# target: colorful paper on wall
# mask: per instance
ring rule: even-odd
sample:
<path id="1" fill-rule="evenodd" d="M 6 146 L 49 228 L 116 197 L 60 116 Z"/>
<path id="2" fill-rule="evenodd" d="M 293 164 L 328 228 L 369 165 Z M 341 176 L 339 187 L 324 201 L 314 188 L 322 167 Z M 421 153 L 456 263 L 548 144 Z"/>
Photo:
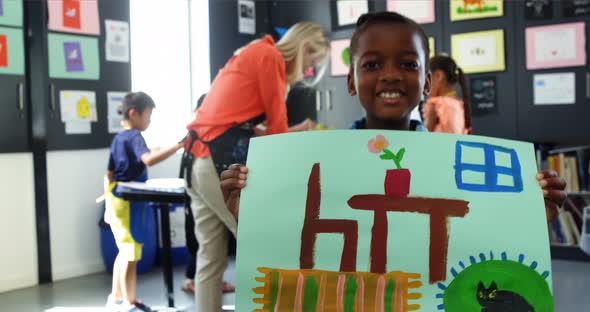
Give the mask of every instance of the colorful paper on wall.
<path id="1" fill-rule="evenodd" d="M 526 41 L 527 69 L 535 69 L 580 66 L 586 65 L 586 47 L 585 22 L 578 22 L 576 23 L 560 24 L 556 25 L 535 27 L 530 27 L 526 29 Z"/>
<path id="2" fill-rule="evenodd" d="M 100 70 L 98 44 L 98 39 L 88 37 L 48 33 L 49 74 L 51 78 L 77 79 L 92 80 L 98 80 L 100 76 Z"/>
<path id="3" fill-rule="evenodd" d="M 421 24 L 434 23 L 436 19 L 435 18 L 435 11 L 434 0 L 416 0 L 412 1 L 402 0 L 388 0 L 387 5 L 387 10 L 392 12 L 396 12 L 406 16 Z"/>
<path id="4" fill-rule="evenodd" d="M 338 25 L 341 26 L 350 25 L 354 25 L 359 17 L 363 14 L 368 12 L 369 9 L 368 5 L 368 1 L 364 0 L 336 0 L 336 4 L 338 20 Z"/>
<path id="5" fill-rule="evenodd" d="M 62 122 L 78 121 L 97 122 L 96 100 L 95 91 L 64 90 L 60 92 L 60 114 Z"/>
<path id="6" fill-rule="evenodd" d="M 534 84 L 534 104 L 538 105 L 571 104 L 575 104 L 576 99 L 575 78 L 575 73 L 552 73 L 550 74 L 536 74 L 533 76 Z"/>
<path id="7" fill-rule="evenodd" d="M 105 20 L 105 29 L 106 33 L 105 48 L 105 55 L 107 61 L 119 62 L 129 62 L 129 23 L 121 21 Z"/>
<path id="8" fill-rule="evenodd" d="M 19 1 L 11 0 L 0 0 L 0 25 L 15 26 L 19 27 L 23 25 L 23 12 L 22 1 L 18 0 Z"/>
<path id="9" fill-rule="evenodd" d="M 11 75 L 25 75 L 25 68 L 24 61 L 25 57 L 23 37 L 23 31 L 19 28 L 0 27 L 0 75 L 6 74 Z"/>
<path id="10" fill-rule="evenodd" d="M 84 67 L 81 48 L 80 46 L 80 42 L 64 42 L 64 53 L 66 64 L 66 72 L 84 72 Z"/>
<path id="11" fill-rule="evenodd" d="M 251 141 L 247 165 L 249 169 L 248 184 L 241 194 L 236 277 L 236 311 L 414 311 L 445 311 L 450 312 L 481 311 L 491 292 L 508 291 L 525 299 L 531 311 L 544 312 L 553 311 L 549 242 L 542 191 L 536 179 L 536 167 L 533 144 L 485 137 L 411 132 L 345 130 L 310 133 L 294 133 L 256 138 Z"/>
<path id="12" fill-rule="evenodd" d="M 486 18 L 504 16 L 503 7 L 503 0 L 450 0 L 450 17 L 451 21 L 456 21 L 472 19 Z"/>
<path id="13" fill-rule="evenodd" d="M 120 114 L 118 112 L 123 102 L 125 96 L 128 92 L 107 92 L 108 114 L 108 129 L 109 133 L 117 133 L 123 130 L 122 123 L 124 117 Z"/>
<path id="14" fill-rule="evenodd" d="M 331 76 L 340 76 L 347 75 L 349 72 L 350 61 L 349 56 L 349 51 L 350 39 L 346 39 L 342 40 L 336 40 L 331 42 Z"/>
<path id="15" fill-rule="evenodd" d="M 98 6 L 97 0 L 51 0 L 47 1 L 49 21 L 49 30 L 54 31 L 74 33 L 94 35 L 100 35 L 100 30 Z"/>
<path id="16" fill-rule="evenodd" d="M 451 36 L 452 56 L 458 63 L 465 73 L 474 73 L 500 71 L 505 70 L 504 39 L 504 34 L 503 30 L 494 30 L 488 31 L 458 34 Z"/>

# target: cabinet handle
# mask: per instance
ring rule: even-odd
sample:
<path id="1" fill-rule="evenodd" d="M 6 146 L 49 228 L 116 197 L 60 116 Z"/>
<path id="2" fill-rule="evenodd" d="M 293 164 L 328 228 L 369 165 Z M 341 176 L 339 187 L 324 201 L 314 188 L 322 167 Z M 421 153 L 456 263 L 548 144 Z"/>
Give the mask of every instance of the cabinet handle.
<path id="1" fill-rule="evenodd" d="M 18 109 L 20 113 L 23 113 L 24 111 L 24 87 L 22 82 L 21 82 L 17 84 L 17 97 Z"/>
<path id="2" fill-rule="evenodd" d="M 316 111 L 320 112 L 322 107 L 321 106 L 321 92 L 320 90 L 316 90 L 315 93 L 315 97 Z"/>
<path id="3" fill-rule="evenodd" d="M 331 90 L 326 90 L 325 93 L 325 98 L 327 111 L 332 111 L 333 109 L 333 105 L 331 99 Z"/>
<path id="4" fill-rule="evenodd" d="M 54 84 L 50 84 L 50 107 L 50 111 L 55 112 L 56 108 L 55 101 L 55 88 Z"/>

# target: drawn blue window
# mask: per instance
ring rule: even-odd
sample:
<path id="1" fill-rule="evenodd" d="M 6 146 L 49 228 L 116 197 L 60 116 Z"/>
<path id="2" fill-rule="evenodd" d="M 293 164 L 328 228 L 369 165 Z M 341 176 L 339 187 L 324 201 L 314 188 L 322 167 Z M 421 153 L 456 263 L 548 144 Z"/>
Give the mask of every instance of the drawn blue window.
<path id="1" fill-rule="evenodd" d="M 515 150 L 488 144 L 471 142 L 459 141 L 456 143 L 455 174 L 455 179 L 457 187 L 463 190 L 479 192 L 521 192 L 523 188 L 521 168 L 517 154 Z"/>

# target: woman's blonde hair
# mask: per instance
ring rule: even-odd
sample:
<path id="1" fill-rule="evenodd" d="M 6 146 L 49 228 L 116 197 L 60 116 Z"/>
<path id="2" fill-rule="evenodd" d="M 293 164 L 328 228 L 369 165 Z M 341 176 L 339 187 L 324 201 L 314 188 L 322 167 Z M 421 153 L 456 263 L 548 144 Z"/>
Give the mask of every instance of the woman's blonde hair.
<path id="1" fill-rule="evenodd" d="M 322 76 L 325 71 L 326 65 L 330 52 L 330 45 L 328 40 L 322 30 L 320 25 L 310 22 L 300 22 L 290 27 L 285 34 L 276 44 L 277 49 L 279 50 L 285 61 L 290 67 L 291 71 L 287 73 L 287 84 L 293 84 L 303 80 L 303 71 L 307 69 L 303 67 L 303 58 L 305 54 L 305 48 L 308 48 L 313 58 L 321 60 L 316 65 L 322 65 L 320 71 L 316 74 L 316 78 L 314 82 L 317 82 Z"/>

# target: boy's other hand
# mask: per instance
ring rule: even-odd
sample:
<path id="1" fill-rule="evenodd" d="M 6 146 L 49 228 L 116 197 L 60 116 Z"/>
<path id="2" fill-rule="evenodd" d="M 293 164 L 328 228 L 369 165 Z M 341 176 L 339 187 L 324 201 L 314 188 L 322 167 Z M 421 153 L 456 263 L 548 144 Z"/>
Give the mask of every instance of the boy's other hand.
<path id="1" fill-rule="evenodd" d="M 554 219 L 557 215 L 557 208 L 562 206 L 568 194 L 565 191 L 566 185 L 566 181 L 562 178 L 553 170 L 543 170 L 537 174 L 537 179 L 542 188 L 545 202 L 545 206 L 547 215 L 547 219 L 550 221 Z"/>
<path id="2" fill-rule="evenodd" d="M 226 170 L 222 172 L 220 177 L 221 183 L 221 187 L 225 202 L 227 207 L 230 211 L 235 217 L 237 220 L 239 212 L 239 201 L 240 197 L 241 189 L 245 187 L 247 178 L 248 169 L 246 166 L 239 164 L 233 164 Z"/>

